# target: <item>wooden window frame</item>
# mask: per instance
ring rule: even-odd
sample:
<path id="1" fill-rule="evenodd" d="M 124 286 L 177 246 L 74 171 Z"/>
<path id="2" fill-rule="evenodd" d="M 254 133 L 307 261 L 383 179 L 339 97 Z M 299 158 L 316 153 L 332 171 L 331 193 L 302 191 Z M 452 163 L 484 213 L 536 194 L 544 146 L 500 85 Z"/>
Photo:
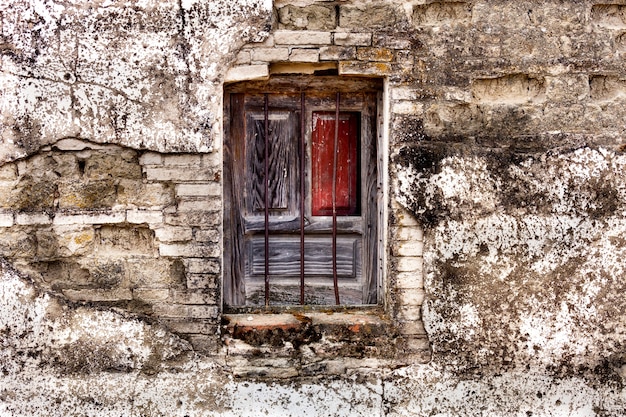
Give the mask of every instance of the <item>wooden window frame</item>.
<path id="1" fill-rule="evenodd" d="M 250 94 L 271 93 L 299 94 L 303 92 L 307 94 L 338 92 L 342 94 L 373 93 L 370 99 L 375 101 L 372 105 L 376 112 L 372 120 L 372 137 L 368 139 L 375 148 L 376 169 L 375 178 L 375 208 L 366 221 L 375 222 L 375 232 L 371 240 L 377 249 L 367 253 L 374 253 L 376 259 L 369 263 L 365 258 L 362 267 L 367 269 L 374 282 L 376 297 L 374 302 L 363 304 L 341 305 L 337 308 L 349 308 L 379 307 L 384 301 L 383 286 L 384 230 L 386 230 L 384 223 L 384 170 L 382 146 L 382 128 L 383 110 L 382 101 L 383 79 L 372 78 L 326 76 L 275 76 L 266 81 L 246 81 L 226 86 L 224 97 L 224 247 L 223 290 L 223 307 L 226 312 L 258 311 L 276 310 L 281 311 L 298 307 L 310 309 L 325 309 L 338 307 L 330 304 L 312 305 L 292 304 L 281 306 L 262 307 L 240 305 L 233 295 L 233 288 L 244 283 L 235 281 L 232 271 L 240 261 L 242 254 L 233 245 L 230 238 L 234 230 L 242 226 L 233 221 L 230 213 L 233 203 L 233 185 L 231 179 L 233 167 L 229 165 L 230 151 L 229 147 L 231 124 L 231 95 L 246 93 Z M 306 137 L 311 138 L 312 114 L 317 111 L 329 111 L 328 106 L 306 108 Z M 364 110 L 358 105 L 353 106 L 341 107 L 342 112 L 360 112 Z M 307 191 L 305 202 L 308 211 L 307 216 L 311 216 L 311 193 Z M 360 167 L 361 187 L 365 187 L 365 173 L 366 167 Z M 310 153 L 307 154 L 305 171 L 311 173 Z M 339 222 L 350 222 L 350 216 L 346 216 Z M 307 188 L 310 192 L 311 182 L 309 174 Z M 366 197 L 361 197 L 361 205 L 365 204 Z M 315 216 L 327 221 L 327 216 Z M 366 211 L 365 207 L 358 209 Z"/>

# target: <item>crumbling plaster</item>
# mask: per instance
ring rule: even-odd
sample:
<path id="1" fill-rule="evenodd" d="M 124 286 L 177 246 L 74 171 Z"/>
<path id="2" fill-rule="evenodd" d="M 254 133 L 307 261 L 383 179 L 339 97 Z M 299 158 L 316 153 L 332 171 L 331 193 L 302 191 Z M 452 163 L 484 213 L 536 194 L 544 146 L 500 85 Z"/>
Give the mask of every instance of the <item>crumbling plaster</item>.
<path id="1" fill-rule="evenodd" d="M 433 353 L 431 362 L 392 369 L 375 358 L 341 375 L 272 379 L 235 378 L 223 354 L 201 355 L 187 342 L 162 327 L 123 310 L 72 303 L 45 291 L 2 261 L 0 285 L 0 415 L 80 415 L 177 416 L 194 415 L 497 416 L 620 416 L 626 414 L 623 295 L 626 216 L 626 186 L 624 176 L 625 5 L 586 1 L 518 2 L 506 1 L 318 2 L 303 0 L 292 4 L 300 8 L 318 3 L 312 16 L 295 7 L 282 12 L 284 28 L 322 30 L 314 14 L 359 26 L 364 15 L 378 12 L 358 30 L 372 30 L 379 42 L 399 52 L 382 57 L 394 62 L 375 64 L 389 80 L 392 223 L 398 222 L 399 203 L 424 230 L 425 303 L 419 319 L 424 321 Z M 2 105 L 0 162 L 21 160 L 62 139 L 72 138 L 162 152 L 208 152 L 221 146 L 222 78 L 244 42 L 271 40 L 272 6 L 269 2 L 211 0 L 205 2 L 85 3 L 14 1 L 0 5 L 2 21 Z M 346 6 L 337 16 L 326 4 Z"/>
<path id="2" fill-rule="evenodd" d="M 63 138 L 77 137 L 100 143 L 116 143 L 135 148 L 167 152 L 206 152 L 212 149 L 221 132 L 221 92 L 225 65 L 244 42 L 264 39 L 270 26 L 271 1 L 157 1 L 127 2 L 123 1 L 59 2 L 37 1 L 9 1 L 0 3 L 2 51 L 0 136 L 2 140 L 0 162 L 31 155 L 42 147 Z"/>

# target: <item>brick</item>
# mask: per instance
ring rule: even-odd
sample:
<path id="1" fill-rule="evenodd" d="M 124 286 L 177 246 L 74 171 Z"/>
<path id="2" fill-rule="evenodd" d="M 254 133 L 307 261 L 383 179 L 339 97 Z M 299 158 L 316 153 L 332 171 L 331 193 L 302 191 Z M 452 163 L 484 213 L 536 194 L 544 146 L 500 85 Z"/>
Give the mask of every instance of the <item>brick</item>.
<path id="1" fill-rule="evenodd" d="M 398 272 L 422 272 L 423 264 L 423 259 L 418 256 L 405 256 L 398 259 L 397 268 Z"/>
<path id="2" fill-rule="evenodd" d="M 423 289 L 403 289 L 398 291 L 400 304 L 407 306 L 421 306 L 423 303 L 425 297 L 425 293 Z"/>
<path id="3" fill-rule="evenodd" d="M 394 56 L 393 52 L 387 48 L 365 47 L 357 47 L 357 59 L 360 60 L 366 61 L 385 62 L 389 62 L 393 60 Z"/>
<path id="4" fill-rule="evenodd" d="M 408 241 L 404 242 L 396 242 L 394 246 L 393 254 L 396 256 L 401 256 L 418 257 L 423 254 L 423 242 L 419 241 Z"/>
<path id="5" fill-rule="evenodd" d="M 415 41 L 408 39 L 403 39 L 396 36 L 390 36 L 386 33 L 382 33 L 373 35 L 372 41 L 372 45 L 376 47 L 381 47 L 393 49 L 398 50 L 415 50 Z"/>
<path id="6" fill-rule="evenodd" d="M 167 226 L 154 229 L 156 238 L 162 242 L 186 242 L 192 240 L 193 236 L 192 229 L 189 227 L 178 227 Z"/>
<path id="7" fill-rule="evenodd" d="M 289 59 L 289 50 L 286 46 L 281 48 L 255 48 L 250 50 L 251 54 L 251 61 L 261 61 L 270 62 L 281 61 L 285 61 Z"/>
<path id="8" fill-rule="evenodd" d="M 394 100 L 416 100 L 418 97 L 418 92 L 415 88 L 411 87 L 403 86 L 398 86 L 390 88 L 391 98 Z"/>
<path id="9" fill-rule="evenodd" d="M 30 225 L 51 224 L 52 220 L 48 214 L 44 213 L 16 213 L 15 223 L 21 225 Z"/>
<path id="10" fill-rule="evenodd" d="M 9 227 L 13 226 L 14 222 L 14 217 L 12 212 L 0 212 L 0 227 Z"/>
<path id="11" fill-rule="evenodd" d="M 274 34 L 276 44 L 283 45 L 327 45 L 331 43 L 331 32 L 307 31 L 276 31 Z"/>
<path id="12" fill-rule="evenodd" d="M 289 61 L 300 62 L 319 62 L 319 49 L 295 48 L 291 50 L 289 57 Z"/>
<path id="13" fill-rule="evenodd" d="M 398 225 L 403 226 L 419 226 L 419 224 L 416 218 L 407 211 L 403 209 L 399 209 L 394 213 L 397 221 Z"/>
<path id="14" fill-rule="evenodd" d="M 159 246 L 159 253 L 161 256 L 178 257 L 216 257 L 220 256 L 221 252 L 218 245 L 204 245 L 185 243 L 161 243 Z"/>
<path id="15" fill-rule="evenodd" d="M 126 218 L 128 223 L 137 224 L 141 224 L 145 223 L 149 224 L 162 223 L 163 221 L 163 214 L 161 211 L 135 210 L 127 210 L 126 214 Z"/>
<path id="16" fill-rule="evenodd" d="M 342 46 L 370 46 L 372 42 L 372 33 L 360 33 L 338 32 L 334 33 L 334 44 Z"/>
<path id="17" fill-rule="evenodd" d="M 230 68 L 225 75 L 224 82 L 234 82 L 248 80 L 264 80 L 269 78 L 269 66 L 265 64 L 258 65 L 254 65 L 238 66 Z"/>
<path id="18" fill-rule="evenodd" d="M 176 196 L 220 196 L 222 193 L 222 186 L 217 182 L 209 182 L 211 183 L 197 184 L 176 184 Z"/>
<path id="19" fill-rule="evenodd" d="M 146 152 L 139 157 L 139 163 L 142 165 L 160 165 L 162 162 L 162 155 L 158 153 L 154 152 Z"/>
<path id="20" fill-rule="evenodd" d="M 329 60 L 333 61 L 348 60 L 352 60 L 356 58 L 356 47 L 332 46 L 320 47 L 320 52 L 319 59 L 322 61 Z"/>
<path id="21" fill-rule="evenodd" d="M 421 271 L 417 271 L 413 272 L 404 272 L 398 273 L 397 278 L 397 288 L 406 289 L 419 289 L 423 288 L 423 275 Z"/>

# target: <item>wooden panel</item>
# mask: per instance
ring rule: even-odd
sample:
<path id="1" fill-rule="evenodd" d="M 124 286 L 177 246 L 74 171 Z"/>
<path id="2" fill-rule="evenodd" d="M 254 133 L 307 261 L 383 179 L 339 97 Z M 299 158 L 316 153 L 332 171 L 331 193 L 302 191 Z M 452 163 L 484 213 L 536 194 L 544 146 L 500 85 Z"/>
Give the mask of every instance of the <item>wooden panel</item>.
<path id="1" fill-rule="evenodd" d="M 300 241 L 299 236 L 272 236 L 269 240 L 269 269 L 272 279 L 284 277 L 299 277 L 300 271 Z M 332 277 L 332 259 L 331 236 L 307 236 L 305 242 L 305 277 Z M 359 260 L 361 259 L 361 236 L 340 236 L 337 241 L 337 271 L 339 279 L 355 278 L 361 274 L 361 268 Z M 264 260 L 265 252 L 263 235 L 251 236 L 246 241 L 246 253 L 247 257 L 245 269 L 247 278 L 264 277 Z"/>
<path id="2" fill-rule="evenodd" d="M 293 114 L 282 112 L 272 112 L 268 117 L 269 134 L 268 139 L 268 190 L 269 208 L 272 215 L 278 212 L 293 211 L 296 206 L 297 155 L 297 140 L 299 133 L 297 120 Z M 248 215 L 259 215 L 264 212 L 265 206 L 265 131 L 264 114 L 248 113 L 246 120 L 246 151 L 245 178 L 246 182 L 247 210 Z"/>
<path id="3" fill-rule="evenodd" d="M 332 206 L 333 172 L 336 116 L 334 112 L 313 112 L 313 125 L 311 145 L 312 187 L 312 216 L 323 216 L 332 215 Z M 359 139 L 359 113 L 340 112 L 337 147 L 337 157 L 336 200 L 337 216 L 359 215 L 359 154 L 358 149 Z"/>

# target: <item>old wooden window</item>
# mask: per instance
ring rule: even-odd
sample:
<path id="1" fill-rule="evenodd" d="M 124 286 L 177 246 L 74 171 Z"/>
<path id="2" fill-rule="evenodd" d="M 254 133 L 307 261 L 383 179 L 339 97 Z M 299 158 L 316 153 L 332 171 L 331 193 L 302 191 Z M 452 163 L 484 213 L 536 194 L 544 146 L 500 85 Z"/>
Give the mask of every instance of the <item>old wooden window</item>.
<path id="1" fill-rule="evenodd" d="M 383 83 L 376 79 L 358 79 L 346 80 L 336 76 L 283 76 L 260 82 L 240 83 L 227 87 L 225 97 L 224 214 L 224 302 L 226 307 L 304 305 L 376 305 L 380 297 L 379 246 L 380 184 L 377 147 L 378 102 Z"/>

